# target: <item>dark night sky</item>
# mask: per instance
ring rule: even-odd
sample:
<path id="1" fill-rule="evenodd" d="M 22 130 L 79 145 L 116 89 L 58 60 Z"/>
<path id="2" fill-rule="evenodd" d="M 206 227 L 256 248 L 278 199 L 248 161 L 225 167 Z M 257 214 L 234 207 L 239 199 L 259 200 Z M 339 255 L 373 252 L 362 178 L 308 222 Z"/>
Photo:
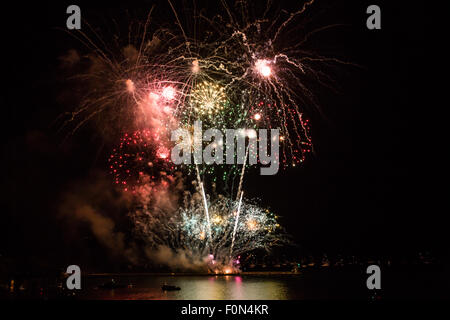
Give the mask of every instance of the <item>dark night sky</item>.
<path id="1" fill-rule="evenodd" d="M 438 166 L 431 158 L 427 104 L 429 84 L 424 64 L 426 36 L 420 7 L 397 3 L 394 7 L 391 1 L 376 1 L 382 9 L 382 30 L 370 31 L 365 28 L 365 9 L 372 1 L 337 1 L 318 18 L 317 24 L 345 23 L 350 26 L 330 31 L 316 46 L 359 64 L 363 68 L 345 67 L 336 75 L 339 93 L 321 87 L 316 92 L 326 118 L 315 112 L 310 114 L 316 153 L 302 168 L 291 169 L 271 177 L 254 176 L 246 181 L 247 195 L 258 197 L 283 217 L 282 223 L 306 252 L 316 253 L 383 254 L 401 255 L 427 250 L 440 254 L 446 252 L 445 226 L 439 222 L 444 213 L 437 206 L 438 187 L 434 181 Z M 3 87 L 1 97 L 3 113 L 2 140 L 2 213 L 0 239 L 0 254 L 13 257 L 32 256 L 64 265 L 68 256 L 62 252 L 72 243 L 65 236 L 71 232 L 57 217 L 56 210 L 61 192 L 71 181 L 88 177 L 90 172 L 104 166 L 105 151 L 98 152 L 101 140 L 84 132 L 63 143 L 53 123 L 63 107 L 56 102 L 59 92 L 67 89 L 59 81 L 58 58 L 69 49 L 82 46 L 64 31 L 66 17 L 65 8 L 72 3 L 64 2 L 57 4 L 36 3 L 30 6 L 14 5 L 2 13 L 2 67 Z M 104 5 L 79 2 L 85 19 L 100 28 L 108 16 L 122 13 L 123 8 L 129 8 L 130 15 L 144 16 L 153 1 L 145 1 L 138 5 L 128 1 L 120 6 L 107 1 Z M 161 19 L 173 19 L 164 1 L 159 1 L 158 11 Z M 82 239 L 76 245 L 83 247 Z"/>

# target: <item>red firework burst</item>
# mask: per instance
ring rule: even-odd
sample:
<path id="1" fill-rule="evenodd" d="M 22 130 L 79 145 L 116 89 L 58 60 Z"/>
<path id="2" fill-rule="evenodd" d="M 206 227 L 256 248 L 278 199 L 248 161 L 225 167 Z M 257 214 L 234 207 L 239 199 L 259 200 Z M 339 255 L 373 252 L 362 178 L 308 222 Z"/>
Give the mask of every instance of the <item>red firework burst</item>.
<path id="1" fill-rule="evenodd" d="M 125 191 L 135 192 L 136 188 L 145 184 L 159 183 L 166 177 L 173 172 L 174 167 L 170 160 L 170 150 L 163 142 L 159 135 L 150 130 L 138 130 L 131 134 L 126 134 L 121 138 L 119 146 L 114 149 L 108 160 L 110 172 L 114 178 L 114 183 L 119 186 Z"/>

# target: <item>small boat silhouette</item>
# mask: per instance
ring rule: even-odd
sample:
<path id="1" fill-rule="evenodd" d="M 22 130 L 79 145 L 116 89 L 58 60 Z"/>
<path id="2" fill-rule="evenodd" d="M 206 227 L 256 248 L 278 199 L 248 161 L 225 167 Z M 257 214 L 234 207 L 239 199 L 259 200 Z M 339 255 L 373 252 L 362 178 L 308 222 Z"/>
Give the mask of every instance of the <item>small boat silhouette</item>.
<path id="1" fill-rule="evenodd" d="M 163 283 L 162 287 L 161 287 L 163 291 L 170 291 L 181 290 L 181 288 L 176 286 L 164 284 Z"/>

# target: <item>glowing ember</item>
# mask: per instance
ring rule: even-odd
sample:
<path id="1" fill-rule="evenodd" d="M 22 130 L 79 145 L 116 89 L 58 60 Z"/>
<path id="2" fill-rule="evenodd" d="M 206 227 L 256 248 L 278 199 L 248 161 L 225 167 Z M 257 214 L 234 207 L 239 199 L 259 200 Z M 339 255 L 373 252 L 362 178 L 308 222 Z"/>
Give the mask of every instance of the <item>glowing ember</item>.
<path id="1" fill-rule="evenodd" d="M 133 93 L 135 90 L 135 86 L 132 80 L 130 79 L 129 79 L 125 81 L 126 87 L 128 92 Z"/>
<path id="2" fill-rule="evenodd" d="M 166 86 L 168 87 L 164 87 L 164 89 L 162 91 L 162 96 L 166 99 L 170 101 L 171 100 L 175 99 L 176 94 L 176 90 L 171 86 Z"/>
<path id="3" fill-rule="evenodd" d="M 157 152 L 157 156 L 162 159 L 166 159 L 169 155 L 169 152 L 167 148 L 162 147 L 160 148 L 159 148 Z"/>
<path id="4" fill-rule="evenodd" d="M 198 73 L 200 69 L 198 60 L 194 60 L 192 63 L 192 72 L 194 73 Z"/>
<path id="5" fill-rule="evenodd" d="M 272 73 L 271 67 L 269 65 L 269 61 L 260 59 L 256 61 L 255 66 L 257 72 L 264 77 L 269 77 Z"/>
<path id="6" fill-rule="evenodd" d="M 257 230 L 257 222 L 255 220 L 251 219 L 247 221 L 247 227 L 250 231 L 254 231 Z"/>

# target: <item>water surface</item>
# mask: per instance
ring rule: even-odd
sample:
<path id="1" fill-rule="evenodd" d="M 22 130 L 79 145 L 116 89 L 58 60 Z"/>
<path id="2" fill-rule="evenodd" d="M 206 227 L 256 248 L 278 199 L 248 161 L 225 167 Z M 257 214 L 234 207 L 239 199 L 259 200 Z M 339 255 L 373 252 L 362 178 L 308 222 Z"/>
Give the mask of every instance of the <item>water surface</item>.
<path id="1" fill-rule="evenodd" d="M 293 275 L 268 275 L 256 276 L 252 275 L 208 276 L 167 276 L 151 275 L 114 277 L 115 281 L 130 286 L 112 290 L 99 289 L 98 286 L 112 278 L 110 277 L 89 277 L 83 281 L 85 285 L 79 297 L 87 299 L 101 299 L 140 300 L 159 299 L 182 300 L 282 300 L 301 299 L 323 299 L 335 297 L 358 297 L 360 290 L 351 286 L 342 279 L 338 281 L 342 284 L 341 289 L 334 290 L 338 284 L 335 278 L 330 286 L 327 275 L 321 274 L 310 274 L 306 276 L 302 274 Z M 181 287 L 180 291 L 162 291 L 161 284 L 167 284 Z"/>

